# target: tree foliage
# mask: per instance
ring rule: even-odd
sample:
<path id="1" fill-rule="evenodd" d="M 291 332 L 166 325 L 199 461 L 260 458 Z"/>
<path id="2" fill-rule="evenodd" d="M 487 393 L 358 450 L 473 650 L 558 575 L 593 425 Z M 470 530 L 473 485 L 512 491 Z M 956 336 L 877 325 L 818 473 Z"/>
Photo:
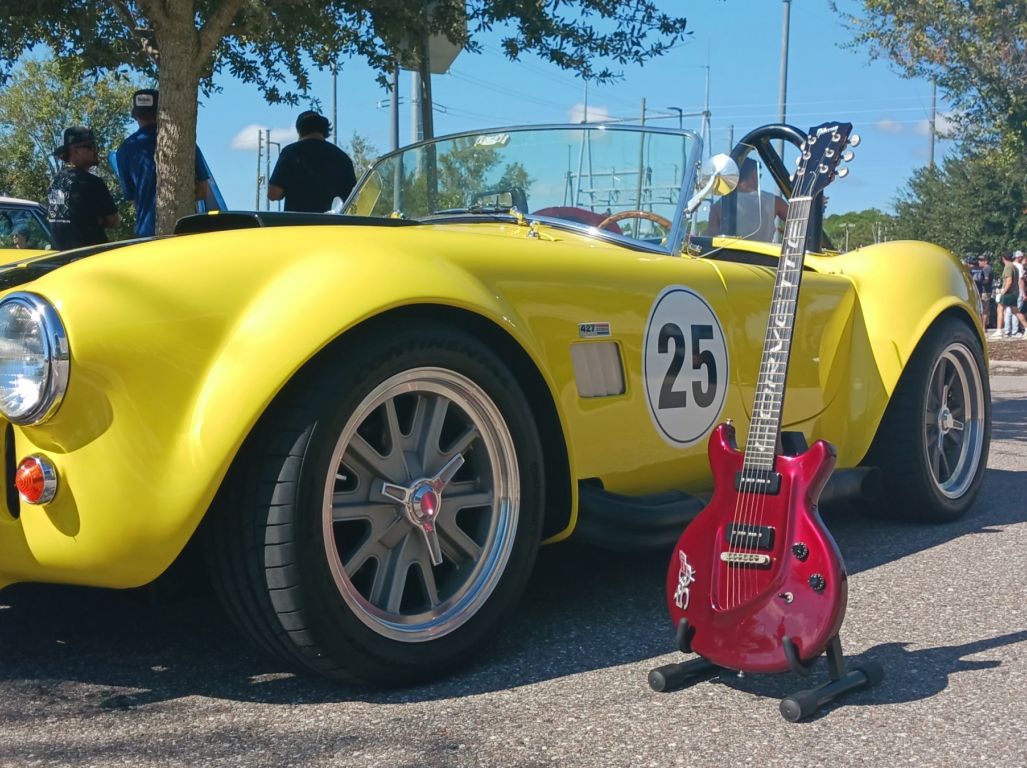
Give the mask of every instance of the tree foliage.
<path id="1" fill-rule="evenodd" d="M 849 250 L 875 243 L 895 239 L 895 224 L 894 217 L 876 208 L 872 208 L 856 212 L 828 215 L 824 221 L 824 230 L 836 249 L 843 251 Z"/>
<path id="2" fill-rule="evenodd" d="M 126 104 L 136 86 L 125 78 L 111 73 L 91 78 L 72 68 L 61 68 L 54 60 L 25 60 L 14 72 L 0 94 L 0 143 L 3 147 L 3 161 L 0 165 L 0 193 L 41 202 L 45 200 L 49 183 L 61 164 L 53 155 L 54 148 L 62 142 L 64 128 L 74 125 L 83 125 L 92 129 L 100 147 L 101 162 L 97 170 L 117 199 L 118 182 L 105 159 L 127 134 Z M 120 231 L 126 235 L 132 231 L 134 214 L 126 204 L 121 211 L 125 221 Z"/>
<path id="3" fill-rule="evenodd" d="M 1027 59 L 1024 42 L 1027 38 L 1027 2 L 1019 0 L 863 0 L 864 16 L 847 18 L 856 32 L 855 45 L 868 45 L 872 56 L 889 58 L 905 75 L 934 79 L 956 108 L 966 125 L 988 133 L 1013 137 L 1021 146 L 1027 142 Z"/>
<path id="4" fill-rule="evenodd" d="M 948 156 L 938 168 L 922 168 L 914 174 L 907 188 L 895 202 L 894 236 L 936 242 L 963 257 L 987 251 L 993 254 L 1027 245 L 1027 220 L 1024 215 L 1027 202 L 1027 189 L 1020 154 L 1004 148 L 970 149 L 967 144 L 959 153 Z"/>
<path id="5" fill-rule="evenodd" d="M 611 66 L 644 61 L 665 51 L 685 32 L 685 19 L 661 12 L 651 0 L 466 0 L 320 0 L 53 0 L 0 0 L 0 68 L 0 76 L 29 49 L 41 43 L 50 47 L 64 66 L 80 66 L 90 71 L 117 71 L 127 68 L 154 76 L 161 91 L 159 106 L 157 232 L 169 232 L 177 216 L 189 212 L 193 187 L 192 174 L 198 92 L 214 90 L 217 77 L 229 74 L 257 86 L 268 101 L 296 103 L 310 91 L 309 61 L 317 68 L 360 57 L 384 74 L 402 53 L 408 60 L 428 35 L 441 34 L 475 52 L 477 35 L 494 29 L 502 32 L 502 50 L 513 60 L 529 50 L 596 82 L 615 77 Z"/>

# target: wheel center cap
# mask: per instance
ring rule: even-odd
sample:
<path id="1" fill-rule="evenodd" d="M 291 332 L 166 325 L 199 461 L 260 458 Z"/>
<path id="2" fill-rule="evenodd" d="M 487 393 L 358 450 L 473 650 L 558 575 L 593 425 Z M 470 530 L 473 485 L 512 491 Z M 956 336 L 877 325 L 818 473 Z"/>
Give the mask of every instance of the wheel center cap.
<path id="1" fill-rule="evenodd" d="M 440 508 L 441 496 L 430 484 L 422 484 L 414 490 L 411 499 L 411 511 L 417 520 L 423 522 L 431 522 L 437 515 Z"/>
<path id="2" fill-rule="evenodd" d="M 954 419 L 951 412 L 948 408 L 943 408 L 939 414 L 938 419 L 939 427 L 942 432 L 948 432 L 954 425 Z"/>

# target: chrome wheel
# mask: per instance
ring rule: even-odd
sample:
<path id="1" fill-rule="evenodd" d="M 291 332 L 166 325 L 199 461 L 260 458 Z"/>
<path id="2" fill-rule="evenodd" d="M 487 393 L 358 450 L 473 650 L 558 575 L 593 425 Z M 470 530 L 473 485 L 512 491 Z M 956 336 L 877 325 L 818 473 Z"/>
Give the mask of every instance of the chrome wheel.
<path id="1" fill-rule="evenodd" d="M 482 387 L 463 375 L 445 368 L 414 368 L 389 377 L 367 395 L 352 412 L 336 442 L 324 488 L 322 518 L 326 554 L 334 582 L 344 601 L 361 622 L 383 637 L 410 643 L 424 642 L 447 635 L 472 618 L 487 601 L 504 572 L 514 544 L 520 504 L 520 480 L 513 438 L 500 410 Z"/>
<path id="2" fill-rule="evenodd" d="M 923 431 L 930 473 L 940 493 L 950 499 L 962 497 L 974 480 L 983 455 L 985 420 L 985 397 L 979 368 L 971 350 L 961 342 L 948 345 L 937 359 L 929 377 L 923 422 Z"/>

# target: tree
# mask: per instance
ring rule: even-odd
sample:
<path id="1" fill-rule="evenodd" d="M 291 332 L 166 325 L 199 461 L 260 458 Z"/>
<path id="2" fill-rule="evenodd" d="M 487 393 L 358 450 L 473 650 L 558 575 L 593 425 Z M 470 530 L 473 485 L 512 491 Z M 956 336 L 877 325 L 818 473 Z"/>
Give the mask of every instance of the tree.
<path id="1" fill-rule="evenodd" d="M 893 217 L 875 208 L 854 212 L 828 215 L 824 221 L 824 230 L 836 249 L 843 250 L 852 249 L 866 245 L 895 239 L 894 233 L 895 225 Z"/>
<path id="2" fill-rule="evenodd" d="M 992 133 L 1014 137 L 1021 146 L 1027 141 L 1027 58 L 1024 54 L 1024 42 L 1027 38 L 1027 3 L 1019 0 L 863 0 L 865 16 L 847 16 L 856 33 L 854 44 L 868 44 L 873 57 L 887 56 L 906 76 L 934 79 L 957 108 L 967 125 Z"/>
<path id="3" fill-rule="evenodd" d="M 1027 221 L 1023 215 L 1027 199 L 1027 182 L 1024 178 L 1020 154 L 1001 148 L 970 148 L 967 144 L 959 152 L 949 156 L 936 169 L 924 168 L 915 172 L 907 188 L 895 202 L 894 237 L 934 241 L 963 257 L 982 252 L 996 253 L 1020 247 L 1027 242 Z"/>
<path id="4" fill-rule="evenodd" d="M 566 0 L 560 3 L 535 0 L 439 0 L 429 3 L 417 0 L 143 0 L 0 0 L 0 66 L 9 67 L 36 44 L 47 44 L 63 62 L 100 72 L 128 67 L 155 77 L 161 90 L 156 164 L 158 177 L 157 232 L 169 232 L 176 218 L 191 209 L 194 180 L 192 176 L 198 95 L 214 90 L 214 77 L 224 72 L 256 85 L 270 102 L 295 103 L 310 90 L 308 61 L 321 70 L 340 59 L 362 57 L 382 74 L 394 67 L 398 52 L 419 50 L 411 41 L 422 41 L 432 34 L 441 34 L 475 52 L 475 36 L 498 27 L 507 31 L 501 47 L 512 60 L 530 50 L 591 80 L 606 81 L 614 76 L 605 62 L 642 62 L 665 51 L 685 32 L 686 20 L 658 11 L 653 0 Z"/>
<path id="5" fill-rule="evenodd" d="M 377 147 L 371 143 L 369 139 L 354 132 L 348 148 L 346 150 L 353 162 L 356 176 L 359 179 L 367 169 L 371 167 L 375 161 L 381 154 Z"/>
<path id="6" fill-rule="evenodd" d="M 37 201 L 45 200 L 50 181 L 61 165 L 52 152 L 62 142 L 64 128 L 74 125 L 86 125 L 95 132 L 101 153 L 100 174 L 117 199 L 118 182 L 110 167 L 104 160 L 126 134 L 127 122 L 125 107 L 135 86 L 131 81 L 111 73 L 95 78 L 86 77 L 79 71 L 62 69 L 52 60 L 29 59 L 19 65 L 0 94 L 0 143 L 3 147 L 3 163 L 0 167 L 0 193 Z M 122 205 L 122 234 L 132 233 L 134 215 L 129 205 Z"/>

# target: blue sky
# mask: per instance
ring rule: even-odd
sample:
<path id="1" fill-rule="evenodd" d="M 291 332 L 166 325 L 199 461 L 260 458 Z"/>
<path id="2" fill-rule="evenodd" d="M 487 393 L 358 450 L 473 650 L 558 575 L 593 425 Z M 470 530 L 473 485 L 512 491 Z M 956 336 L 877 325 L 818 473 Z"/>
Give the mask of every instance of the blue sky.
<path id="1" fill-rule="evenodd" d="M 927 125 L 931 104 L 931 83 L 900 78 L 885 62 L 870 62 L 866 51 L 842 47 L 852 36 L 825 0 L 791 0 L 787 121 L 804 128 L 829 120 L 851 121 L 863 140 L 848 176 L 828 189 L 830 213 L 875 207 L 890 211 L 893 198 L 915 169 L 927 163 L 929 148 Z M 624 67 L 624 77 L 614 84 L 588 87 L 589 117 L 640 117 L 642 99 L 646 99 L 647 119 L 669 127 L 678 123 L 674 106 L 689 114 L 703 111 L 707 64 L 710 76 L 711 144 L 713 151 L 726 151 L 731 130 L 736 140 L 752 128 L 778 119 L 783 8 L 781 0 L 664 0 L 664 9 L 688 17 L 689 39 L 664 56 L 643 65 Z M 460 53 L 447 74 L 432 77 L 436 134 L 514 124 L 580 121 L 585 87 L 579 78 L 531 55 L 512 63 L 500 53 L 497 36 L 483 39 L 483 54 Z M 254 86 L 227 79 L 220 82 L 223 92 L 201 102 L 197 137 L 230 208 L 253 208 L 256 199 L 256 126 L 272 129 L 272 140 L 287 143 L 296 138 L 292 126 L 300 108 L 267 105 Z M 346 146 L 356 132 L 383 152 L 390 148 L 390 116 L 388 106 L 379 106 L 389 95 L 376 84 L 374 73 L 360 60 L 339 61 L 337 131 L 340 145 Z M 400 78 L 400 144 L 411 141 L 410 74 L 403 71 Z M 314 93 L 323 112 L 331 118 L 332 78 L 328 73 L 313 73 Z M 952 147 L 952 142 L 935 140 L 936 162 Z M 684 117 L 684 126 L 699 130 L 701 117 Z M 860 2 L 841 0 L 841 7 L 858 13 Z M 939 94 L 938 112 L 946 109 Z"/>

